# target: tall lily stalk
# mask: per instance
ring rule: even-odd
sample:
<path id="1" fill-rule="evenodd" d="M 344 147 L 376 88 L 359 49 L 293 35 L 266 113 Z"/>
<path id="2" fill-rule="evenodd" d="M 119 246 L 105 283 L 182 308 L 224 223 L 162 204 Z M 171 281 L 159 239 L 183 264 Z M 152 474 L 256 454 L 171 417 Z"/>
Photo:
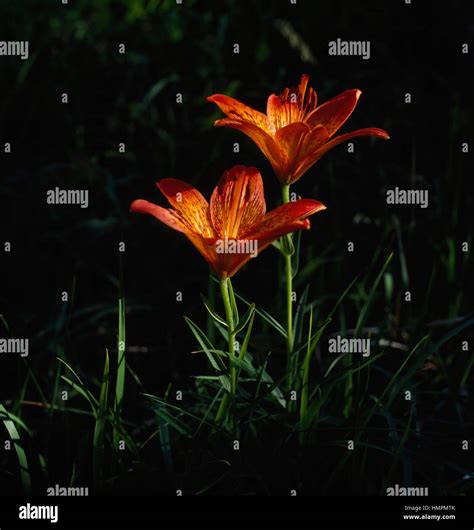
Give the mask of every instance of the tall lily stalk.
<path id="1" fill-rule="evenodd" d="M 282 239 L 280 247 L 284 258 L 285 264 L 286 308 L 286 323 L 287 339 L 286 343 L 287 355 L 287 387 L 288 395 L 290 396 L 293 385 L 293 312 L 292 289 L 293 278 L 292 265 L 292 255 L 294 251 L 294 247 L 292 243 L 292 234 L 289 234 Z M 282 185 L 282 199 L 284 204 L 290 203 L 290 185 Z M 289 398 L 287 408 L 291 411 L 291 401 Z"/>
<path id="2" fill-rule="evenodd" d="M 235 401 L 237 382 L 237 375 L 235 363 L 235 339 L 236 335 L 235 328 L 237 324 L 237 319 L 234 313 L 233 306 L 235 307 L 235 301 L 231 299 L 231 295 L 233 299 L 233 294 L 230 277 L 220 281 L 220 289 L 224 307 L 227 325 L 227 326 L 229 361 L 229 367 L 230 389 L 229 395 L 231 403 L 232 415 L 235 409 Z M 233 416 L 232 421 L 235 427 L 235 419 Z"/>

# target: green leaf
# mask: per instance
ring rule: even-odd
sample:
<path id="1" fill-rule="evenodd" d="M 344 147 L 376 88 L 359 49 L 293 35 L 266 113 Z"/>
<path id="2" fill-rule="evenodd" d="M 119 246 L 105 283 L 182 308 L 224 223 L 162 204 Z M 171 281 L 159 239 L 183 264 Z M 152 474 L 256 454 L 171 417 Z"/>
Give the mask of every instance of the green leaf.
<path id="1" fill-rule="evenodd" d="M 215 349 L 203 331 L 193 322 L 187 317 L 184 318 L 201 347 L 204 351 L 212 367 L 218 374 L 221 384 L 227 392 L 230 392 L 230 380 L 228 375 L 222 375 L 227 373 L 227 369 L 225 365 L 218 356 L 216 358 L 212 352 Z"/>
<path id="2" fill-rule="evenodd" d="M 173 411 L 177 411 L 181 414 L 199 422 L 203 419 L 182 408 L 171 404 L 156 396 L 145 393 L 143 395 L 153 401 L 161 405 L 160 407 L 154 407 L 155 412 L 158 414 L 167 422 L 181 434 L 188 436 L 192 436 L 192 430 L 190 426 L 175 416 L 172 416 L 168 410 Z M 211 423 L 205 422 L 211 426 L 215 426 Z"/>
<path id="3" fill-rule="evenodd" d="M 311 342 L 313 318 L 313 308 L 311 307 L 310 311 L 308 331 L 308 339 L 307 343 L 308 345 L 306 354 L 302 364 L 301 373 L 301 389 L 300 412 L 300 443 L 302 444 L 305 440 L 307 425 L 308 392 L 309 374 L 309 370 L 312 351 L 310 346 Z"/>
<path id="4" fill-rule="evenodd" d="M 295 247 L 292 240 L 291 234 L 287 234 L 280 239 L 280 247 L 279 249 L 282 255 L 287 256 L 292 256 L 295 252 Z"/>
<path id="5" fill-rule="evenodd" d="M 237 334 L 243 330 L 247 325 L 247 324 L 252 318 L 252 325 L 253 323 L 253 319 L 255 312 L 255 304 L 251 304 L 248 309 L 242 317 L 239 322 L 237 327 L 234 331 L 235 334 Z"/>
<path id="6" fill-rule="evenodd" d="M 390 254 L 383 265 L 372 286 L 368 295 L 367 299 L 364 304 L 358 318 L 354 335 L 357 338 L 366 320 L 370 306 L 375 296 L 376 290 L 380 281 L 384 274 L 387 267 L 391 261 L 394 253 L 390 253 Z"/>
<path id="7" fill-rule="evenodd" d="M 222 325 L 227 328 L 227 323 L 225 319 L 221 317 L 213 310 L 211 308 L 206 298 L 203 294 L 200 294 L 200 296 L 206 309 L 215 322 L 216 322 Z"/>
<path id="8" fill-rule="evenodd" d="M 125 381 L 125 370 L 126 366 L 125 349 L 126 342 L 125 327 L 125 301 L 123 297 L 120 297 L 118 307 L 118 330 L 117 353 L 117 369 L 114 406 L 114 415 L 117 423 L 120 424 L 122 412 Z M 118 443 L 121 438 L 120 433 L 117 429 L 114 429 L 113 436 L 115 450 L 118 450 Z"/>
<path id="9" fill-rule="evenodd" d="M 132 103 L 130 107 L 131 111 L 131 118 L 134 120 L 138 119 L 143 112 L 150 106 L 157 95 L 169 84 L 179 80 L 179 76 L 176 74 L 171 74 L 170 76 L 161 79 L 153 85 L 148 91 L 140 102 Z"/>
<path id="10" fill-rule="evenodd" d="M 339 297 L 322 326 L 316 331 L 311 339 L 312 341 L 320 334 L 321 334 L 325 327 L 330 323 L 335 312 L 347 295 L 354 285 L 358 279 L 360 275 L 357 275 L 350 283 Z M 303 349 L 307 347 L 307 341 L 301 346 L 299 347 L 297 351 L 301 351 Z M 315 347 L 315 345 L 312 346 Z"/>
<path id="11" fill-rule="evenodd" d="M 385 296 L 385 300 L 387 304 L 391 301 L 393 293 L 394 285 L 393 275 L 389 272 L 385 272 L 383 276 L 384 280 Z"/>
<path id="12" fill-rule="evenodd" d="M 162 415 L 160 415 L 158 411 L 164 407 L 160 404 L 157 405 L 155 412 L 158 417 L 158 426 L 160 438 L 160 445 L 162 450 L 164 463 L 169 474 L 174 475 L 173 462 L 173 458 L 171 448 L 171 441 L 169 429 L 169 421 L 165 420 Z"/>
<path id="13" fill-rule="evenodd" d="M 300 285 L 306 281 L 310 280 L 314 275 L 317 269 L 321 266 L 327 261 L 327 257 L 331 252 L 334 248 L 335 244 L 330 244 L 320 252 L 319 251 L 318 255 L 306 261 L 305 265 L 300 264 L 297 276 L 294 279 L 294 285 L 296 286 Z"/>
<path id="14" fill-rule="evenodd" d="M 255 306 L 256 313 L 272 327 L 277 331 L 286 339 L 287 337 L 287 333 L 284 327 L 273 317 L 267 312 L 261 308 Z M 239 294 L 235 292 L 235 297 L 249 306 L 253 304 L 246 299 L 246 298 Z M 212 278 L 217 284 L 219 280 Z"/>
<path id="15" fill-rule="evenodd" d="M 402 237 L 400 224 L 399 220 L 397 216 L 393 216 L 393 220 L 394 222 L 397 240 L 399 251 L 402 283 L 405 288 L 409 288 L 409 278 L 408 271 L 404 249 Z"/>
<path id="16" fill-rule="evenodd" d="M 389 470 L 385 477 L 384 485 L 382 491 L 385 491 L 388 484 L 391 484 L 392 476 L 395 470 L 397 464 L 400 457 L 403 453 L 404 448 L 408 439 L 409 434 L 413 417 L 413 408 L 411 408 L 409 418 L 407 423 L 402 437 L 399 441 L 399 443 L 394 455 L 393 456 L 391 465 Z"/>
<path id="17" fill-rule="evenodd" d="M 255 312 L 261 317 L 285 338 L 287 338 L 287 332 L 283 327 L 277 320 L 264 310 L 255 305 Z M 243 297 L 237 293 L 236 297 L 240 300 L 247 304 L 248 306 L 253 305 Z"/>
<path id="18" fill-rule="evenodd" d="M 296 232 L 295 236 L 296 242 L 294 254 L 295 254 L 294 258 L 292 261 L 292 276 L 293 280 L 295 278 L 297 274 L 299 269 L 300 255 L 300 251 L 302 232 L 301 230 L 297 232 Z"/>
<path id="19" fill-rule="evenodd" d="M 23 422 L 18 418 L 10 414 L 0 402 L 0 417 L 10 437 L 16 452 L 19 468 L 20 479 L 25 494 L 29 494 L 31 491 L 31 480 L 28 462 L 25 452 L 21 444 L 21 439 L 14 422 L 15 421 L 21 425 Z"/>
<path id="20" fill-rule="evenodd" d="M 227 282 L 230 299 L 233 321 L 233 327 L 237 326 L 239 322 L 239 314 L 234 292 L 232 285 L 231 279 L 229 277 L 227 281 Z"/>
<path id="21" fill-rule="evenodd" d="M 70 365 L 62 359 L 58 357 L 57 360 L 66 366 L 68 369 L 75 377 L 79 383 L 79 385 L 77 385 L 70 380 L 61 375 L 61 378 L 66 381 L 78 391 L 82 395 L 91 403 L 91 407 L 95 415 L 95 410 L 98 405 L 98 401 L 87 389 L 84 383 Z"/>
<path id="22" fill-rule="evenodd" d="M 218 402 L 221 395 L 223 389 L 219 388 L 202 418 L 194 434 L 193 433 L 193 438 L 196 438 L 201 429 L 206 423 L 208 418 L 216 403 Z"/>
<path id="23" fill-rule="evenodd" d="M 153 407 L 155 412 L 159 419 L 161 421 L 165 424 L 170 426 L 174 429 L 179 433 L 183 435 L 189 435 L 189 430 L 186 424 L 177 418 L 170 415 L 163 405 L 159 404 L 157 406 Z"/>
<path id="24" fill-rule="evenodd" d="M 302 331 L 303 326 L 304 314 L 306 307 L 308 297 L 309 289 L 309 285 L 306 286 L 299 300 L 295 314 L 293 324 L 293 339 L 296 344 L 301 341 Z"/>
<path id="25" fill-rule="evenodd" d="M 95 397 L 91 395 L 87 389 L 82 387 L 70 379 L 65 376 L 61 376 L 61 379 L 68 383 L 68 384 L 88 401 L 91 407 L 92 411 L 95 417 L 98 403 Z"/>
<path id="26" fill-rule="evenodd" d="M 242 327 L 243 330 L 248 321 L 248 327 L 239 354 L 238 359 L 243 361 L 248 350 L 248 346 L 253 327 L 255 312 L 255 307 L 253 304 L 253 310 L 249 312 L 249 316 Z M 239 374 L 237 373 L 237 379 Z"/>
<path id="27" fill-rule="evenodd" d="M 97 410 L 93 442 L 93 459 L 94 483 L 95 487 L 101 489 L 103 482 L 104 460 L 104 449 L 105 425 L 107 414 L 108 389 L 109 383 L 109 358 L 108 351 L 106 351 L 105 363 L 100 392 L 99 405 Z"/>
<path id="28" fill-rule="evenodd" d="M 212 350 L 215 354 L 228 359 L 232 361 L 236 366 L 252 375 L 256 375 L 256 371 L 255 369 L 248 359 L 241 359 L 234 355 L 229 354 L 229 352 L 222 350 Z"/>

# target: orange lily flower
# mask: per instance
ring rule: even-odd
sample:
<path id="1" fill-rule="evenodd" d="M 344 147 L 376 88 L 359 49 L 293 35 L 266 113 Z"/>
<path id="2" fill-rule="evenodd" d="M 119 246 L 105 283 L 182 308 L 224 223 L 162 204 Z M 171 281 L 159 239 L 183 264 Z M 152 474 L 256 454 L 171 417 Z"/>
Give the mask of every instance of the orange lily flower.
<path id="1" fill-rule="evenodd" d="M 220 94 L 211 95 L 207 100 L 216 103 L 228 118 L 216 120 L 215 126 L 229 126 L 243 132 L 253 140 L 270 162 L 280 182 L 287 185 L 296 181 L 328 151 L 340 143 L 358 136 L 374 136 L 389 139 L 388 132 L 378 128 L 364 128 L 345 134 L 333 137 L 353 112 L 361 93 L 359 89 L 348 90 L 317 107 L 317 95 L 314 89 L 308 86 L 309 76 L 303 74 L 298 88 L 288 88 L 280 95 L 270 94 L 267 103 L 266 115 L 230 97 Z"/>
<path id="2" fill-rule="evenodd" d="M 321 203 L 311 199 L 302 199 L 282 205 L 268 213 L 266 211 L 262 177 L 255 167 L 235 166 L 224 173 L 212 194 L 209 204 L 199 191 L 187 183 L 177 179 L 168 178 L 155 183 L 171 204 L 172 208 L 164 208 L 144 200 L 135 200 L 131 206 L 131 211 L 152 215 L 165 224 L 174 229 L 185 234 L 214 270 L 221 280 L 233 276 L 247 261 L 283 235 L 310 227 L 308 216 L 327 208 Z"/>

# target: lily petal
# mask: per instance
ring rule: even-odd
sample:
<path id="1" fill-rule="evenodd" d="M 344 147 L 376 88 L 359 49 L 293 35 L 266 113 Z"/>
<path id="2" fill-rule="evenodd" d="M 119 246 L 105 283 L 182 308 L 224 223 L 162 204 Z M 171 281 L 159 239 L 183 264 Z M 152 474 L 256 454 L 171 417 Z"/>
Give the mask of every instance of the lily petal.
<path id="1" fill-rule="evenodd" d="M 280 129 L 297 120 L 300 121 L 299 110 L 296 102 L 291 102 L 291 94 L 286 95 L 286 91 L 280 96 L 273 94 L 268 97 L 266 110 L 269 124 L 273 134 Z M 293 95 L 296 101 L 296 95 L 293 93 Z"/>
<path id="2" fill-rule="evenodd" d="M 171 228 L 178 231 L 185 233 L 189 232 L 187 225 L 181 217 L 174 210 L 161 207 L 145 200 L 139 199 L 131 203 L 130 212 L 137 213 L 148 214 L 153 216 Z"/>
<path id="3" fill-rule="evenodd" d="M 248 252 L 222 253 L 217 253 L 217 250 L 215 254 L 217 262 L 216 270 L 218 271 L 218 275 L 222 278 L 231 277 L 253 257 L 252 253 Z M 239 238 L 238 242 L 245 245 L 246 240 Z M 257 252 L 258 254 L 258 247 Z"/>
<path id="4" fill-rule="evenodd" d="M 310 86 L 308 90 L 309 76 L 306 74 L 302 74 L 300 80 L 300 82 L 298 86 L 298 91 L 300 98 L 301 101 L 304 105 L 305 101 L 305 97 L 308 93 L 308 95 L 312 95 L 310 91 L 312 90 Z"/>
<path id="5" fill-rule="evenodd" d="M 305 117 L 315 109 L 317 104 L 317 98 L 316 91 L 312 88 L 308 86 L 309 80 L 309 76 L 303 73 L 298 87 L 290 88 L 286 88 L 283 93 L 278 96 L 274 94 L 270 95 L 267 101 L 267 114 L 269 126 L 273 133 L 286 126 L 292 123 L 305 121 Z"/>
<path id="6" fill-rule="evenodd" d="M 214 234 L 210 220 L 209 211 L 209 205 L 207 201 L 197 189 L 183 181 L 171 178 L 163 179 L 156 183 L 157 187 L 165 196 L 178 213 L 190 232 L 198 233 L 205 237 L 212 237 Z"/>
<path id="7" fill-rule="evenodd" d="M 255 125 L 265 130 L 268 130 L 268 121 L 266 115 L 254 109 L 231 97 L 221 94 L 215 94 L 208 97 L 207 101 L 215 103 L 229 118 L 239 120 L 246 121 Z"/>
<path id="8" fill-rule="evenodd" d="M 359 98 L 362 92 L 356 88 L 351 90 L 347 90 L 318 107 L 307 116 L 306 121 L 310 127 L 314 127 L 318 125 L 323 125 L 329 133 L 329 137 L 333 136 L 349 117 L 352 113 L 357 104 Z"/>
<path id="9" fill-rule="evenodd" d="M 326 153 L 334 147 L 352 138 L 360 136 L 376 136 L 387 140 L 389 137 L 388 133 L 382 129 L 374 128 L 365 128 L 342 135 L 337 136 L 328 142 L 321 144 L 314 151 L 304 149 L 304 154 L 301 155 L 301 160 L 292 178 L 291 183 L 297 180 L 312 166 Z"/>
<path id="10" fill-rule="evenodd" d="M 285 157 L 285 163 L 280 169 L 281 173 L 277 173 L 278 178 L 283 181 L 294 172 L 294 167 L 298 160 L 299 154 L 302 150 L 303 146 L 311 133 L 309 128 L 304 122 L 295 122 L 284 127 L 278 130 L 275 135 L 275 139 Z"/>
<path id="11" fill-rule="evenodd" d="M 238 165 L 225 172 L 212 194 L 210 204 L 210 213 L 213 226 L 216 233 L 221 238 L 238 238 L 240 233 L 244 233 L 263 219 L 266 210 L 261 173 L 254 167 L 249 167 Z"/>
<path id="12" fill-rule="evenodd" d="M 280 149 L 274 139 L 263 129 L 252 123 L 239 120 L 229 119 L 224 118 L 216 121 L 215 126 L 227 126 L 239 130 L 251 138 L 263 153 L 276 171 L 284 164 L 284 158 Z"/>
<path id="13" fill-rule="evenodd" d="M 231 277 L 247 263 L 253 257 L 247 254 L 231 254 L 233 255 L 228 255 L 228 259 L 225 265 L 226 275 L 227 277 Z"/>
<path id="14" fill-rule="evenodd" d="M 297 230 L 306 229 L 310 227 L 310 223 L 307 217 L 319 211 L 325 210 L 326 206 L 318 201 L 310 199 L 301 199 L 296 201 L 287 203 L 280 206 L 268 213 L 259 225 L 246 235 L 246 239 L 255 239 L 258 241 L 259 251 L 263 249 L 275 240 L 283 235 L 293 232 Z"/>
<path id="15" fill-rule="evenodd" d="M 216 254 L 214 246 L 215 238 L 205 238 L 198 234 L 187 233 L 186 235 L 189 240 L 200 253 L 211 267 L 212 267 L 218 276 L 221 276 L 220 272 L 218 255 Z"/>
<path id="16" fill-rule="evenodd" d="M 294 122 L 278 130 L 275 135 L 275 139 L 280 145 L 282 151 L 286 158 L 290 156 L 296 156 L 303 140 L 310 132 L 309 126 L 302 122 Z"/>
<path id="17" fill-rule="evenodd" d="M 321 125 L 317 125 L 311 132 L 304 137 L 301 147 L 291 169 L 286 176 L 286 183 L 290 184 L 299 179 L 314 162 L 315 153 L 327 142 L 329 135 L 325 127 Z"/>
<path id="18" fill-rule="evenodd" d="M 317 160 L 328 151 L 341 143 L 353 138 L 363 136 L 372 136 L 381 138 L 386 140 L 390 138 L 389 134 L 385 130 L 378 128 L 364 128 L 352 132 L 337 136 L 325 144 L 317 150 Z"/>

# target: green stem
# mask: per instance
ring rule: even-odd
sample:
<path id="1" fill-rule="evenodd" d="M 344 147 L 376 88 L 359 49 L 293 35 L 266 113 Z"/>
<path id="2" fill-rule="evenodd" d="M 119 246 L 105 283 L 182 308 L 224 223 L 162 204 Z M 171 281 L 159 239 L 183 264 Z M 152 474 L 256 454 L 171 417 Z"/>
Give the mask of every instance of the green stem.
<path id="1" fill-rule="evenodd" d="M 227 392 L 226 392 L 223 397 L 220 404 L 215 420 L 215 424 L 219 425 L 223 419 L 226 413 L 229 401 L 229 396 L 231 395 Z"/>
<path id="2" fill-rule="evenodd" d="M 292 259 L 291 255 L 285 255 L 286 291 L 287 321 L 287 389 L 289 394 L 291 392 L 293 383 L 293 361 L 292 357 L 293 345 L 293 317 L 292 294 Z M 286 184 L 282 186 L 282 195 L 283 203 L 287 203 L 290 202 L 290 186 Z M 288 404 L 288 410 L 291 410 L 291 402 L 289 399 Z M 291 235 L 286 236 L 291 238 Z"/>
<path id="3" fill-rule="evenodd" d="M 227 403 L 230 397 L 232 407 L 233 409 L 236 392 L 236 367 L 233 358 L 235 354 L 234 341 L 235 343 L 234 322 L 234 317 L 230 300 L 229 291 L 229 285 L 230 279 L 225 279 L 220 281 L 220 288 L 223 301 L 228 329 L 228 349 L 230 356 L 229 362 L 230 372 L 230 392 L 228 395 L 227 399 L 224 397 L 218 412 L 218 417 L 223 415 L 227 407 Z"/>
<path id="4" fill-rule="evenodd" d="M 209 301 L 211 307 L 215 307 L 216 289 L 216 283 L 213 278 L 211 274 L 209 274 L 208 290 L 207 297 Z M 215 339 L 215 331 L 216 329 L 211 315 L 208 311 L 207 318 L 207 336 L 212 344 L 214 343 Z"/>
<path id="5" fill-rule="evenodd" d="M 308 395 L 309 372 L 309 368 L 311 357 L 311 342 L 313 323 L 313 308 L 311 307 L 309 319 L 308 342 L 306 355 L 302 366 L 301 381 L 300 413 L 300 432 L 299 437 L 300 445 L 303 445 L 306 437 L 307 423 Z"/>

